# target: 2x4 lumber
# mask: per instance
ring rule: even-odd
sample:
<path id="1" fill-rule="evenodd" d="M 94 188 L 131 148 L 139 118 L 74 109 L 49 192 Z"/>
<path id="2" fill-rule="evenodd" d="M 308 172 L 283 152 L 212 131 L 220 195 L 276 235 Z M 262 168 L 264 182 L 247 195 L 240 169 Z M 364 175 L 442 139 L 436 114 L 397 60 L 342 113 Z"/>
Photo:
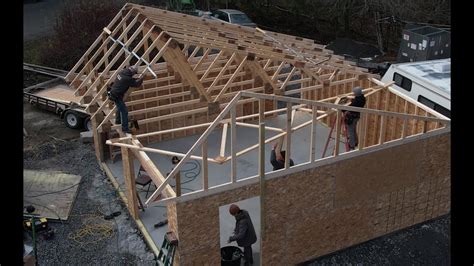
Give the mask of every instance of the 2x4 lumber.
<path id="1" fill-rule="evenodd" d="M 265 224 L 264 220 L 265 214 L 265 200 L 264 202 L 265 194 L 265 123 L 261 122 L 260 121 L 259 128 L 259 160 L 258 164 L 260 185 L 260 215 L 262 223 L 261 226 L 261 238 L 263 239 L 265 228 Z"/>
<path id="2" fill-rule="evenodd" d="M 228 127 L 228 123 L 225 123 L 223 126 L 222 134 L 221 139 L 220 153 L 219 153 L 221 157 L 225 157 L 225 151 L 227 136 Z"/>
<path id="3" fill-rule="evenodd" d="M 255 124 L 253 124 L 245 123 L 241 122 L 236 122 L 237 125 L 240 126 L 252 128 L 257 128 L 258 130 L 259 126 Z M 279 128 L 271 127 L 264 127 L 268 130 L 279 132 L 284 132 L 284 130 Z"/>
<path id="4" fill-rule="evenodd" d="M 101 136 L 95 129 L 96 129 L 98 124 L 97 119 L 98 118 L 91 118 L 93 138 L 94 143 L 95 151 L 96 156 L 99 162 L 103 162 L 105 161 L 104 156 L 104 148 Z"/>
<path id="5" fill-rule="evenodd" d="M 380 132 L 379 137 L 379 144 L 383 144 L 385 141 L 385 136 L 387 124 L 386 122 L 387 118 L 387 116 L 382 115 L 381 118 Z"/>
<path id="6" fill-rule="evenodd" d="M 65 79 L 67 82 L 71 81 L 72 75 L 73 77 L 76 73 L 75 72 L 79 67 L 84 62 L 86 57 L 91 53 L 105 35 L 106 38 L 105 32 L 101 32 L 101 33 L 94 42 L 86 51 L 83 55 L 69 72 L 66 76 Z M 107 28 L 111 28 L 119 19 L 122 15 L 122 14 L 125 9 L 125 5 L 116 15 L 112 20 L 107 26 Z"/>
<path id="7" fill-rule="evenodd" d="M 214 66 L 218 61 L 220 57 L 224 54 L 224 51 L 221 50 L 214 59 L 209 66 L 200 79 L 201 82 L 203 82 L 203 81 L 211 71 L 212 69 L 213 71 Z"/>
<path id="8" fill-rule="evenodd" d="M 184 163 L 189 159 L 191 155 L 194 151 L 197 146 L 201 145 L 203 141 L 207 139 L 208 136 L 231 109 L 234 108 L 238 101 L 241 96 L 240 92 L 231 100 L 220 114 L 216 118 L 213 122 L 200 137 L 194 144 L 186 154 L 182 160 L 178 163 L 165 180 L 157 189 L 145 203 L 148 204 L 155 199 L 158 195 L 164 188 L 164 187 L 169 181 L 169 179 L 173 177 L 180 169 Z"/>
<path id="9" fill-rule="evenodd" d="M 283 81 L 283 85 L 282 83 L 280 89 L 282 91 L 285 91 L 285 88 L 290 80 L 292 76 L 295 72 L 296 71 L 296 67 L 293 67 L 289 74 L 286 78 L 284 82 Z"/>
<path id="10" fill-rule="evenodd" d="M 230 115 L 231 135 L 231 182 L 234 183 L 237 181 L 237 173 L 236 169 L 237 165 L 236 154 L 236 137 L 237 139 L 236 130 L 236 109 L 235 107 L 230 110 Z"/>
<path id="11" fill-rule="evenodd" d="M 211 51 L 211 48 L 207 48 L 206 50 L 197 63 L 194 65 L 193 70 L 193 71 L 197 71 L 205 59 L 207 59 L 208 56 L 210 51 Z"/>
<path id="12" fill-rule="evenodd" d="M 181 195 L 181 179 L 180 172 L 178 172 L 175 176 L 175 181 L 176 197 L 182 196 Z"/>
<path id="13" fill-rule="evenodd" d="M 202 47 L 196 46 L 192 53 L 190 55 L 188 59 L 189 64 L 193 58 L 194 58 L 196 54 L 201 48 Z"/>
<path id="14" fill-rule="evenodd" d="M 240 72 L 244 66 L 247 60 L 247 56 L 245 56 L 241 61 L 235 72 L 233 74 L 229 79 L 225 85 L 215 99 L 214 102 L 218 102 L 221 98 L 222 96 L 227 90 L 231 85 L 234 80 Z M 211 91 L 211 88 L 216 85 L 213 83 L 208 89 L 208 91 Z M 233 55 L 235 55 L 234 53 Z M 217 81 L 217 78 L 216 79 Z"/>
<path id="15" fill-rule="evenodd" d="M 317 119 L 317 108 L 316 106 L 312 106 L 312 125 L 311 129 L 310 150 L 310 162 L 312 162 L 315 160 L 316 142 L 316 137 Z"/>
<path id="16" fill-rule="evenodd" d="M 367 113 L 379 115 L 385 115 L 403 118 L 406 117 L 410 119 L 415 119 L 431 121 L 436 122 L 440 122 L 444 124 L 450 124 L 450 120 L 441 119 L 439 118 L 419 116 L 415 115 L 403 114 L 393 112 L 376 110 L 367 108 L 361 108 L 349 106 L 328 103 L 303 99 L 299 99 L 295 98 L 282 96 L 257 93 L 246 91 L 240 91 L 241 97 L 250 97 L 258 99 L 274 100 L 307 105 L 314 106 L 318 106 L 323 108 L 332 109 L 330 108 L 342 110 Z"/>
<path id="17" fill-rule="evenodd" d="M 396 135 L 398 131 L 398 119 L 396 116 L 394 119 L 393 128 L 390 135 L 390 140 L 394 140 Z M 400 97 L 396 95 L 395 96 L 394 111 L 398 113 L 400 108 L 399 103 L 399 101 Z"/>
<path id="18" fill-rule="evenodd" d="M 358 149 L 361 150 L 365 147 L 366 143 L 366 136 L 367 126 L 368 114 L 364 113 L 361 113 L 360 118 L 361 123 L 359 123 L 359 129 L 358 140 L 359 146 L 358 144 Z"/>
<path id="19" fill-rule="evenodd" d="M 404 117 L 403 121 L 401 137 L 403 140 L 406 136 L 406 134 L 408 126 L 408 118 Z M 408 109 L 408 102 L 405 98 L 404 111 L 404 113 L 406 113 Z"/>
<path id="20" fill-rule="evenodd" d="M 280 72 L 286 63 L 285 61 L 282 61 L 274 73 L 271 79 L 272 81 L 276 81 Z"/>
<path id="21" fill-rule="evenodd" d="M 206 91 L 209 92 L 210 92 L 215 85 L 219 82 L 222 76 L 230 65 L 231 65 L 237 54 L 233 53 L 227 62 L 221 70 L 210 86 L 208 87 Z"/>
<path id="22" fill-rule="evenodd" d="M 291 148 L 291 129 L 292 119 L 291 115 L 292 109 L 292 104 L 288 102 L 287 101 L 286 121 L 286 145 L 285 150 L 286 148 L 285 155 L 285 169 L 289 169 L 290 168 Z"/>
<path id="23" fill-rule="evenodd" d="M 128 148 L 134 150 L 155 153 L 170 156 L 184 157 L 186 154 L 181 153 L 177 152 L 169 151 L 153 148 L 146 147 L 142 147 L 134 145 L 124 143 L 107 141 L 106 143 L 109 145 Z M 200 156 L 192 155 L 189 158 L 198 160 L 202 160 L 204 159 Z M 208 158 L 208 161 L 215 163 L 219 163 L 220 162 L 211 158 Z"/>
<path id="24" fill-rule="evenodd" d="M 339 155 L 339 145 L 341 130 L 341 116 L 342 118 L 341 111 L 337 109 L 335 121 L 334 122 L 336 126 L 335 144 L 334 152 L 333 156 L 334 154 L 335 157 Z"/>
<path id="25" fill-rule="evenodd" d="M 138 210 L 138 203 L 135 184 L 134 166 L 133 161 L 133 156 L 131 152 L 126 148 L 122 148 L 121 150 L 123 166 L 123 169 L 125 181 L 127 193 L 126 192 L 128 203 L 128 207 L 131 215 L 135 220 L 139 219 Z"/>
<path id="26" fill-rule="evenodd" d="M 417 125 L 418 127 L 418 120 L 413 120 L 412 131 L 411 130 L 411 135 L 415 135 L 416 134 L 418 130 Z M 414 114 L 417 115 L 419 114 L 419 110 L 418 106 L 415 106 Z"/>
<path id="27" fill-rule="evenodd" d="M 208 151 L 207 140 L 204 140 L 202 144 L 202 156 L 203 160 L 202 163 L 203 173 L 202 177 L 203 189 L 204 191 L 208 190 L 208 185 L 209 187 L 208 180 Z"/>
<path id="28" fill-rule="evenodd" d="M 161 172 L 157 169 L 153 162 L 144 151 L 138 150 L 134 148 L 143 148 L 140 142 L 136 139 L 132 139 L 132 149 L 131 149 L 134 154 L 135 158 L 137 158 L 143 167 L 154 183 L 156 185 L 163 183 L 165 179 Z M 174 191 L 168 184 L 163 190 L 163 194 L 167 197 L 176 197 L 176 193 Z"/>

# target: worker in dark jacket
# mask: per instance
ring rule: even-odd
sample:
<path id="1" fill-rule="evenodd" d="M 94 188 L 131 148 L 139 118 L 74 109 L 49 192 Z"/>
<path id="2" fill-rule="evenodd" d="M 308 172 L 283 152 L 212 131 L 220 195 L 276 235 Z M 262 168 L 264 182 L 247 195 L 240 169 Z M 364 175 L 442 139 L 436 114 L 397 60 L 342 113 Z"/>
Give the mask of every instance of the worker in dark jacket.
<path id="1" fill-rule="evenodd" d="M 237 241 L 237 245 L 244 248 L 244 257 L 245 265 L 249 265 L 253 264 L 253 258 L 251 245 L 257 241 L 257 238 L 254 227 L 248 212 L 245 210 L 241 209 L 235 204 L 231 204 L 229 210 L 230 214 L 235 217 L 236 223 L 234 231 L 234 235 L 229 238 L 228 243 L 233 241 Z"/>
<path id="2" fill-rule="evenodd" d="M 345 116 L 344 116 L 348 131 L 349 135 L 349 147 L 352 151 L 358 144 L 358 138 L 356 130 L 357 124 L 360 117 L 360 112 L 349 111 L 345 111 Z M 366 100 L 361 87 L 354 87 L 353 92 L 355 96 L 351 101 L 350 106 L 363 108 L 365 106 Z"/>
<path id="3" fill-rule="evenodd" d="M 116 79 L 108 93 L 109 97 L 115 104 L 117 108 L 116 116 L 115 121 L 116 124 L 121 124 L 123 133 L 131 133 L 128 124 L 128 110 L 124 102 L 124 97 L 130 87 L 140 87 L 143 81 L 143 78 L 137 79 L 132 78 L 137 72 L 137 67 L 131 66 L 124 69 L 119 72 Z"/>
<path id="4" fill-rule="evenodd" d="M 278 169 L 283 169 L 285 166 L 285 151 L 281 151 L 280 148 L 280 144 L 278 140 L 274 145 L 272 149 L 270 157 L 270 161 L 273 167 L 273 171 L 280 170 Z M 290 157 L 290 166 L 294 166 L 294 163 L 292 159 Z"/>

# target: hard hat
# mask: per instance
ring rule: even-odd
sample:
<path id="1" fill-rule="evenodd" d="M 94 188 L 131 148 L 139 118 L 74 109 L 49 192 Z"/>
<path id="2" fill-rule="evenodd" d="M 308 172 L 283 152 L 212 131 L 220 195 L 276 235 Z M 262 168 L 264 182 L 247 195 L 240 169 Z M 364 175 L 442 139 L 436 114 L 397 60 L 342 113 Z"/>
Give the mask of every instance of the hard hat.
<path id="1" fill-rule="evenodd" d="M 136 74 L 138 72 L 138 68 L 135 66 L 130 66 L 129 69 L 133 74 Z"/>
<path id="2" fill-rule="evenodd" d="M 354 87 L 352 91 L 354 92 L 355 96 L 362 96 L 363 94 L 362 88 L 358 86 L 359 87 Z"/>

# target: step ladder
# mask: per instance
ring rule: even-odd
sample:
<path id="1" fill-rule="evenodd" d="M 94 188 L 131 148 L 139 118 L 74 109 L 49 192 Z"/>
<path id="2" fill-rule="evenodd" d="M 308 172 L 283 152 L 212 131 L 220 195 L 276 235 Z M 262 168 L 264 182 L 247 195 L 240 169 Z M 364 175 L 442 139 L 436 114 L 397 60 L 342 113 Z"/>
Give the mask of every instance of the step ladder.
<path id="1" fill-rule="evenodd" d="M 343 113 L 343 114 L 340 118 L 339 122 L 342 127 L 342 133 L 344 137 L 343 142 L 345 144 L 346 152 L 350 151 L 349 144 L 349 140 L 347 124 L 345 122 L 345 113 Z M 330 141 L 334 140 L 335 141 L 337 136 L 332 137 L 336 122 L 337 116 L 335 116 L 332 121 L 331 129 L 330 130 L 327 141 L 326 142 L 325 147 L 323 151 L 322 158 L 324 158 Z M 334 142 L 333 151 L 333 155 L 336 146 Z"/>
<path id="2" fill-rule="evenodd" d="M 148 62 L 143 58 L 139 56 L 134 52 L 129 50 L 125 45 L 124 43 L 117 39 L 115 39 L 111 36 L 112 32 L 106 27 L 105 28 L 104 26 L 103 31 L 108 34 L 108 38 L 114 42 L 115 43 L 119 44 L 121 47 L 121 49 L 123 49 L 127 55 L 130 54 L 131 54 L 139 61 L 145 62 L 146 68 L 144 72 L 147 70 L 155 77 L 153 78 L 157 78 L 157 76 L 153 71 L 150 66 L 150 63 Z M 143 75 L 144 75 L 144 73 L 140 74 Z"/>
<path id="3" fill-rule="evenodd" d="M 178 244 L 178 240 L 175 235 L 172 231 L 170 231 L 165 234 L 163 242 L 157 259 L 158 263 L 158 265 L 162 266 L 169 266 L 173 265 L 174 253 L 175 255 L 176 248 Z"/>

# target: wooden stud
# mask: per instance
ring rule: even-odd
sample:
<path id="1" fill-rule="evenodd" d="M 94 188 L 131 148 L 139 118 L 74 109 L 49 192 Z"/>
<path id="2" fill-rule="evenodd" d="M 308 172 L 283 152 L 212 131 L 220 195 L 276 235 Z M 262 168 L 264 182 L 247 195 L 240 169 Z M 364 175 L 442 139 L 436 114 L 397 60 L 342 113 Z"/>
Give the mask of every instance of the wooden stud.
<path id="1" fill-rule="evenodd" d="M 126 148 L 121 148 L 123 166 L 123 170 L 125 181 L 127 191 L 126 196 L 127 194 L 128 206 L 129 210 L 132 217 L 136 220 L 139 218 L 138 211 L 138 204 L 137 193 L 135 185 L 135 179 L 133 159 L 133 154 Z"/>
<path id="2" fill-rule="evenodd" d="M 175 176 L 175 181 L 176 185 L 175 187 L 176 191 L 176 195 L 177 197 L 181 196 L 181 179 L 180 172 L 177 172 Z"/>
<path id="3" fill-rule="evenodd" d="M 203 172 L 202 177 L 203 189 L 204 191 L 208 190 L 208 157 L 207 140 L 205 140 L 202 144 L 202 156 L 203 160 L 202 161 L 202 166 Z"/>
<path id="4" fill-rule="evenodd" d="M 285 159 L 285 169 L 289 169 L 290 168 L 291 148 L 291 127 L 292 119 L 291 121 L 292 104 L 288 102 L 287 105 L 286 118 L 287 116 L 286 123 L 286 134 Z"/>
<path id="5" fill-rule="evenodd" d="M 237 136 L 236 131 L 236 111 L 235 107 L 230 110 L 230 114 L 231 122 L 230 120 L 231 130 L 231 179 L 232 183 L 235 183 L 237 179 L 236 166 L 237 166 L 236 151 L 236 140 Z"/>
<path id="6" fill-rule="evenodd" d="M 219 153 L 221 157 L 225 157 L 225 151 L 227 136 L 228 127 L 228 123 L 226 123 L 223 125 L 221 141 L 220 153 Z"/>
<path id="7" fill-rule="evenodd" d="M 342 115 L 340 110 L 337 110 L 336 113 L 336 118 L 335 123 L 336 128 L 335 143 L 334 153 L 333 154 L 335 157 L 339 155 L 339 146 L 341 130 L 341 119 Z"/>
<path id="8" fill-rule="evenodd" d="M 312 162 L 315 160 L 316 142 L 316 137 L 317 119 L 317 108 L 316 106 L 312 106 L 312 125 L 311 129 L 310 150 L 310 162 Z"/>

